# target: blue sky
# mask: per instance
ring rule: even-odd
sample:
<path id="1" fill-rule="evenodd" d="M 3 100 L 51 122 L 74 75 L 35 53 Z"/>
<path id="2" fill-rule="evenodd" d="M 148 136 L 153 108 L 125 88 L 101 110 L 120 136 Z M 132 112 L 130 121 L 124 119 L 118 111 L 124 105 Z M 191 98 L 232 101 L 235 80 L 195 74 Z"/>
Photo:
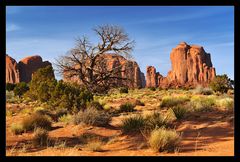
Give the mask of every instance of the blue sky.
<path id="1" fill-rule="evenodd" d="M 75 46 L 75 38 L 84 35 L 95 43 L 97 39 L 92 29 L 98 25 L 109 24 L 114 24 L 122 26 L 132 39 L 136 42 L 134 51 L 131 53 L 139 65 L 142 72 L 146 73 L 146 66 L 151 65 L 155 66 L 158 71 L 165 76 L 171 68 L 170 55 L 171 50 L 184 40 L 189 44 L 195 44 L 203 46 L 206 52 L 210 53 L 213 65 L 216 69 L 217 74 L 222 74 L 226 73 L 229 77 L 234 78 L 234 8 L 230 6 L 185 6 L 150 6 L 146 7 L 142 6 L 106 6 L 108 7 L 100 6 L 44 6 L 40 7 L 34 6 L 8 6 L 6 12 L 6 53 L 13 57 L 18 61 L 24 57 L 37 54 L 42 56 L 43 60 L 48 60 L 52 62 L 59 56 L 64 54 L 69 50 Z"/>

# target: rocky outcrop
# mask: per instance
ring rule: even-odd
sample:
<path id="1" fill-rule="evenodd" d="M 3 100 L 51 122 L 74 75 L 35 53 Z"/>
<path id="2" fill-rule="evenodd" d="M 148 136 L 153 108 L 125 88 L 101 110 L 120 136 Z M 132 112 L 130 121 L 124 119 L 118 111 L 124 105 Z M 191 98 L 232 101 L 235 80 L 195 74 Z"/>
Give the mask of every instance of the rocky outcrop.
<path id="1" fill-rule="evenodd" d="M 193 87 L 199 84 L 205 86 L 212 80 L 213 80 L 216 75 L 216 73 L 215 69 L 212 65 L 210 54 L 205 52 L 204 48 L 200 46 L 194 45 L 189 45 L 185 42 L 181 42 L 177 47 L 172 49 L 170 56 L 171 61 L 172 65 L 172 69 L 168 72 L 168 76 L 164 77 L 158 73 L 152 74 L 147 76 L 146 81 L 150 80 L 151 82 L 151 86 L 160 87 L 166 88 L 167 87 Z M 156 85 L 154 82 L 153 76 L 154 77 L 156 81 Z M 156 69 L 153 67 L 151 67 L 151 69 Z M 147 74 L 148 74 L 148 70 L 147 69 Z"/>
<path id="2" fill-rule="evenodd" d="M 51 66 L 51 63 L 47 61 L 42 61 L 42 58 L 40 56 L 36 55 L 34 56 L 30 56 L 23 59 L 18 63 L 20 74 L 20 82 L 30 82 L 32 77 L 32 74 L 40 68 L 43 68 L 49 65 Z"/>
<path id="3" fill-rule="evenodd" d="M 19 83 L 20 79 L 19 74 L 18 65 L 16 61 L 17 60 L 15 60 L 9 56 L 7 54 L 6 57 L 6 83 Z"/>
<path id="4" fill-rule="evenodd" d="M 11 83 L 26 82 L 30 82 L 32 77 L 32 74 L 40 68 L 43 68 L 49 65 L 52 66 L 52 65 L 50 62 L 46 61 L 42 61 L 42 58 L 39 56 L 38 55 L 32 56 L 27 57 L 23 59 L 18 63 L 13 59 L 7 55 L 6 56 L 6 83 Z"/>
<path id="5" fill-rule="evenodd" d="M 157 87 L 157 76 L 155 67 L 151 66 L 147 66 L 146 79 L 146 87 Z"/>
<path id="6" fill-rule="evenodd" d="M 115 77 L 115 79 L 111 79 L 111 83 L 112 82 L 118 86 L 126 86 L 130 88 L 140 88 L 145 86 L 145 79 L 144 75 L 140 70 L 139 66 L 138 65 L 135 61 L 128 60 L 126 59 L 122 56 L 115 54 L 104 54 L 99 57 L 98 57 L 96 62 L 98 62 L 98 71 L 99 69 L 102 73 L 112 71 L 116 71 L 113 76 Z M 81 83 L 77 77 L 68 77 L 67 78 L 68 74 L 63 75 L 64 81 L 69 81 L 76 82 L 80 84 L 82 84 Z M 118 78 L 125 78 L 123 79 L 116 79 Z"/>

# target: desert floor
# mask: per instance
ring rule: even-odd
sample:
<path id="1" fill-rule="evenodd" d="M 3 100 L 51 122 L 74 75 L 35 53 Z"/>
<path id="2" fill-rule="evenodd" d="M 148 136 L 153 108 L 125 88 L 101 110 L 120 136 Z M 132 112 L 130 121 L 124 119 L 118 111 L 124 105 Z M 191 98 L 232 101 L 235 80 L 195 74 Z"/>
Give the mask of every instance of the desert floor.
<path id="1" fill-rule="evenodd" d="M 216 109 L 212 111 L 188 113 L 184 119 L 174 121 L 175 129 L 182 134 L 182 140 L 175 152 L 156 152 L 151 150 L 145 137 L 140 133 L 123 134 L 121 130 L 121 122 L 123 118 L 133 114 L 147 114 L 157 110 L 165 112 L 165 109 L 160 109 L 159 106 L 162 97 L 166 95 L 175 95 L 190 94 L 189 92 L 173 90 L 171 91 L 160 92 L 159 90 L 153 91 L 146 89 L 141 90 L 132 90 L 127 94 L 114 94 L 116 95 L 98 97 L 113 108 L 118 108 L 121 103 L 135 101 L 133 100 L 140 99 L 146 106 L 137 106 L 134 108 L 138 111 L 127 113 L 121 113 L 113 118 L 107 127 L 98 127 L 92 126 L 67 124 L 62 122 L 54 122 L 52 130 L 49 133 L 50 138 L 55 140 L 57 144 L 55 146 L 39 147 L 33 147 L 31 143 L 33 135 L 33 133 L 24 133 L 20 135 L 14 135 L 11 131 L 11 125 L 20 121 L 27 116 L 34 110 L 34 106 L 30 104 L 17 103 L 7 103 L 6 110 L 12 112 L 11 115 L 6 115 L 6 148 L 7 156 L 234 156 L 234 115 L 233 111 Z M 87 134 L 96 136 L 102 139 L 104 142 L 101 147 L 102 151 L 90 151 L 86 145 L 79 142 L 79 137 L 83 134 Z"/>

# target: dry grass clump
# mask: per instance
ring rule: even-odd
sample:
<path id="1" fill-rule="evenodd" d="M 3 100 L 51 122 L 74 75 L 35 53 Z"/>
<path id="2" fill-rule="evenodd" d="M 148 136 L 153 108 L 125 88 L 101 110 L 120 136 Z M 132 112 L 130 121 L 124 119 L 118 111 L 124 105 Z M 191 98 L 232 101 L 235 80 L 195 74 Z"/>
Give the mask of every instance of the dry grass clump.
<path id="1" fill-rule="evenodd" d="M 124 119 L 122 122 L 122 127 L 121 125 L 122 130 L 124 133 L 133 132 L 138 132 L 142 129 L 143 129 L 145 125 L 145 121 L 143 117 L 140 115 L 135 115 Z"/>
<path id="2" fill-rule="evenodd" d="M 185 96 L 171 97 L 173 96 L 166 96 L 162 98 L 162 103 L 161 101 L 160 107 L 171 107 L 175 106 L 179 104 L 181 104 L 185 102 L 190 101 L 189 97 Z"/>
<path id="3" fill-rule="evenodd" d="M 106 126 L 109 122 L 111 120 L 111 116 L 107 113 L 103 111 L 100 111 L 94 108 L 91 107 L 84 110 L 79 111 L 73 118 L 73 122 L 74 124 L 78 124 L 83 123 L 87 125 L 100 126 Z"/>
<path id="4" fill-rule="evenodd" d="M 178 106 L 174 106 L 172 109 L 177 119 L 181 119 L 185 117 L 185 116 L 188 111 L 188 109 L 183 105 L 176 105 Z"/>
<path id="5" fill-rule="evenodd" d="M 193 111 L 200 112 L 207 112 L 212 111 L 214 107 L 216 104 L 216 98 L 213 96 L 209 96 L 205 97 L 203 96 L 193 96 L 191 99 L 191 104 Z"/>
<path id="6" fill-rule="evenodd" d="M 66 114 L 58 118 L 58 121 L 61 122 L 66 123 L 64 124 L 69 124 L 72 120 L 72 115 L 68 114 Z"/>
<path id="7" fill-rule="evenodd" d="M 207 87 L 205 88 L 199 85 L 200 86 L 197 86 L 193 91 L 192 89 L 193 94 L 197 94 L 208 95 L 212 95 L 214 93 L 212 89 Z"/>
<path id="8" fill-rule="evenodd" d="M 216 101 L 216 105 L 220 107 L 221 108 L 225 109 L 226 110 L 233 110 L 234 106 L 234 99 L 227 97 L 225 98 L 223 98 Z"/>
<path id="9" fill-rule="evenodd" d="M 166 151 L 170 152 L 174 150 L 180 142 L 181 140 L 181 136 L 174 130 L 168 130 L 164 128 L 159 128 L 152 131 L 148 140 L 149 143 L 151 148 L 155 151 L 159 152 Z"/>
<path id="10" fill-rule="evenodd" d="M 155 112 L 151 114 L 146 116 L 145 119 L 145 128 L 149 130 L 154 130 L 152 129 L 159 128 L 165 126 L 169 125 L 168 124 L 168 121 L 166 117 L 165 117 L 159 113 L 157 112 Z"/>
<path id="11" fill-rule="evenodd" d="M 120 106 L 119 112 L 133 112 L 134 110 L 135 105 L 134 105 L 131 103 L 127 103 L 129 102 L 122 104 Z"/>
<path id="12" fill-rule="evenodd" d="M 102 148 L 103 142 L 99 140 L 93 140 L 95 141 L 90 141 L 90 142 L 86 144 L 86 148 L 90 151 L 96 152 L 100 152 L 104 150 Z"/>
<path id="13" fill-rule="evenodd" d="M 17 124 L 13 123 L 11 126 L 11 131 L 12 131 L 14 135 L 19 135 L 23 133 L 24 131 L 23 126 L 21 124 Z"/>
<path id="14" fill-rule="evenodd" d="M 47 116 L 36 113 L 35 113 L 31 115 L 26 118 L 22 121 L 22 126 L 25 131 L 31 131 L 38 127 L 48 130 L 52 129 L 51 128 L 51 124 L 52 124 L 50 120 Z"/>
<path id="15" fill-rule="evenodd" d="M 40 128 L 36 128 L 34 131 L 33 144 L 35 146 L 47 146 L 48 142 L 48 131 L 44 129 Z"/>

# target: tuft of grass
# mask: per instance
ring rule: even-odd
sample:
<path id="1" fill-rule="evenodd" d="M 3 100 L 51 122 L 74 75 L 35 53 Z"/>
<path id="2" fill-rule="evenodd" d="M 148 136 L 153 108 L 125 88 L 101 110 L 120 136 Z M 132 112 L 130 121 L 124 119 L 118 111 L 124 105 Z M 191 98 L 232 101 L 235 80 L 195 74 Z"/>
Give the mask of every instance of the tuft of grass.
<path id="1" fill-rule="evenodd" d="M 186 109 L 187 108 L 181 105 L 178 105 L 172 108 L 172 109 L 177 119 L 181 119 L 184 118 L 188 110 Z"/>
<path id="2" fill-rule="evenodd" d="M 18 135 L 23 133 L 24 131 L 23 126 L 21 124 L 17 124 L 13 123 L 11 126 L 11 132 L 12 130 L 13 134 Z"/>
<path id="3" fill-rule="evenodd" d="M 89 151 L 98 152 L 102 151 L 102 147 L 103 143 L 102 142 L 98 140 L 93 140 L 95 141 L 90 141 L 86 146 Z"/>
<path id="4" fill-rule="evenodd" d="M 180 142 L 181 140 L 181 136 L 174 130 L 168 130 L 164 128 L 160 128 L 153 130 L 150 135 L 150 138 L 148 140 L 149 143 L 151 148 L 155 151 L 159 152 L 166 151 L 170 152 L 174 150 Z"/>
<path id="5" fill-rule="evenodd" d="M 226 98 L 220 99 L 216 101 L 216 105 L 227 110 L 233 110 L 234 106 L 234 99 L 228 97 Z"/>
<path id="6" fill-rule="evenodd" d="M 131 103 L 123 103 L 125 104 L 121 104 L 120 107 L 119 112 L 133 112 L 134 111 L 134 107 L 136 107 Z"/>
<path id="7" fill-rule="evenodd" d="M 200 85 L 198 85 L 193 91 L 192 89 L 193 94 L 197 94 L 208 95 L 212 95 L 214 93 L 212 89 L 207 87 L 205 88 L 204 88 Z"/>
<path id="8" fill-rule="evenodd" d="M 145 121 L 143 117 L 140 115 L 135 115 L 124 119 L 122 122 L 122 127 L 121 125 L 122 130 L 124 133 L 133 132 L 138 132 L 142 129 L 143 129 L 145 125 Z"/>
<path id="9" fill-rule="evenodd" d="M 40 128 L 36 128 L 34 131 L 33 144 L 35 146 L 47 146 L 48 142 L 48 131 L 44 129 Z"/>
<path id="10" fill-rule="evenodd" d="M 138 106 L 145 106 L 145 104 L 141 101 L 137 99 L 135 102 L 135 105 Z"/>
<path id="11" fill-rule="evenodd" d="M 193 96 L 191 99 L 191 104 L 193 108 L 193 111 L 200 112 L 205 112 L 212 111 L 214 107 L 216 104 L 216 98 L 212 96 L 205 97 L 201 96 Z"/>
<path id="12" fill-rule="evenodd" d="M 61 122 L 66 123 L 64 124 L 69 124 L 72 120 L 72 115 L 68 114 L 66 116 L 66 114 L 58 118 L 58 121 Z"/>
<path id="13" fill-rule="evenodd" d="M 120 89 L 119 87 L 119 92 L 122 93 L 128 93 L 128 88 L 126 87 L 121 87 Z"/>
<path id="14" fill-rule="evenodd" d="M 52 129 L 51 128 L 51 122 L 47 116 L 38 114 L 31 114 L 33 115 L 29 116 L 22 121 L 22 125 L 24 130 L 27 131 L 31 131 L 38 127 L 48 130 Z"/>
<path id="15" fill-rule="evenodd" d="M 90 107 L 94 108 L 98 110 L 103 110 L 103 106 L 99 103 L 101 102 L 96 101 L 92 101 L 87 103 L 87 108 L 91 108 Z"/>
<path id="16" fill-rule="evenodd" d="M 153 112 L 155 113 L 146 116 L 145 119 L 145 128 L 149 130 L 153 130 L 153 129 L 162 127 L 163 126 L 167 126 L 168 123 L 165 117 L 159 113 L 157 112 Z"/>
<path id="17" fill-rule="evenodd" d="M 100 111 L 94 108 L 87 108 L 89 109 L 82 110 L 77 113 L 73 118 L 73 122 L 74 124 L 78 124 L 83 123 L 87 125 L 100 126 L 106 126 L 109 122 L 111 119 L 111 115 L 103 111 Z"/>
<path id="18" fill-rule="evenodd" d="M 149 90 L 154 91 L 156 91 L 156 88 L 154 87 L 150 87 Z"/>
<path id="19" fill-rule="evenodd" d="M 161 101 L 160 107 L 171 107 L 175 106 L 179 104 L 181 104 L 185 102 L 190 101 L 190 99 L 186 96 L 173 97 L 169 96 L 166 96 L 162 98 L 162 103 Z"/>

